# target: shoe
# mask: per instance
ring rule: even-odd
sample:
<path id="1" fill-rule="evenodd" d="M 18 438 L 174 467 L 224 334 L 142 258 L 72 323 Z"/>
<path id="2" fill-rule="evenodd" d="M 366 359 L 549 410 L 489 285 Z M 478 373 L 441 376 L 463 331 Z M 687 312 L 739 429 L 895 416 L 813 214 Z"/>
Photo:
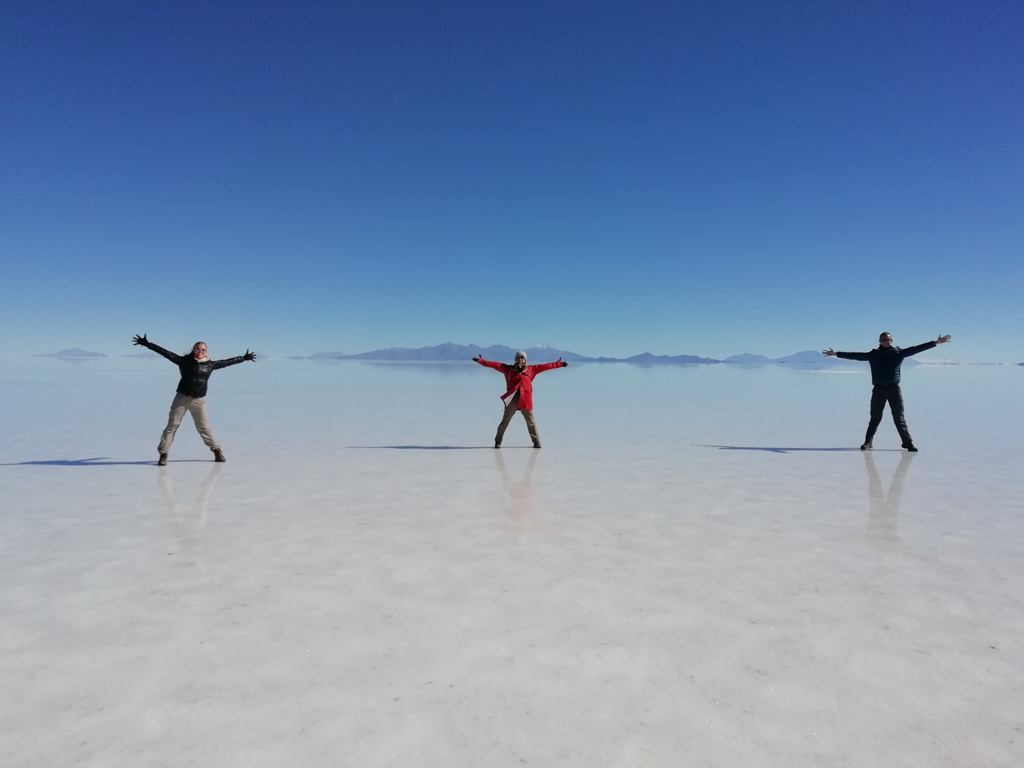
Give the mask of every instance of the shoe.
<path id="1" fill-rule="evenodd" d="M 865 442 L 860 448 L 860 450 L 865 451 L 872 450 L 873 448 L 872 443 L 870 442 Z"/>
<path id="2" fill-rule="evenodd" d="M 223 453 L 220 449 L 213 449 L 214 457 L 214 461 L 221 463 L 226 462 L 226 459 Z"/>
<path id="3" fill-rule="evenodd" d="M 542 447 L 540 443 L 538 442 L 534 442 L 533 444 L 533 448 L 538 449 L 539 449 Z"/>
<path id="4" fill-rule="evenodd" d="M 168 454 L 164 453 L 160 453 L 157 465 L 160 466 L 166 466 L 168 462 Z"/>
<path id="5" fill-rule="evenodd" d="M 495 441 L 494 446 L 495 449 L 500 449 L 501 447 L 501 442 L 499 441 Z"/>
<path id="6" fill-rule="evenodd" d="M 918 452 L 917 447 L 912 443 L 908 443 L 901 446 L 909 452 Z"/>

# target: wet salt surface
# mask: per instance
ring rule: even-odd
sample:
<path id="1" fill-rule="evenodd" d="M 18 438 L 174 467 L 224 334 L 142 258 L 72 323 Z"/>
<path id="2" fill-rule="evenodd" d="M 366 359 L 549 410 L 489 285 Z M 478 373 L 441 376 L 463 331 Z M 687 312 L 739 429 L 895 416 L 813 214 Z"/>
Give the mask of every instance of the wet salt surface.
<path id="1" fill-rule="evenodd" d="M 229 463 L 216 466 L 186 420 L 165 469 L 151 463 L 177 377 L 163 361 L 107 360 L 72 367 L 55 361 L 3 361 L 0 542 L 2 633 L 0 764 L 24 766 L 83 765 L 716 766 L 1009 766 L 1021 763 L 1024 538 L 1018 485 L 1022 455 L 1021 368 L 906 370 L 908 422 L 922 453 L 903 453 L 890 421 L 883 422 L 872 453 L 859 452 L 871 385 L 862 369 L 830 375 L 783 369 L 652 369 L 583 365 L 543 374 L 536 382 L 536 414 L 545 448 L 532 451 L 521 418 L 513 422 L 501 452 L 489 447 L 500 412 L 501 377 L 473 366 L 383 366 L 267 361 L 215 373 L 207 407 Z"/>

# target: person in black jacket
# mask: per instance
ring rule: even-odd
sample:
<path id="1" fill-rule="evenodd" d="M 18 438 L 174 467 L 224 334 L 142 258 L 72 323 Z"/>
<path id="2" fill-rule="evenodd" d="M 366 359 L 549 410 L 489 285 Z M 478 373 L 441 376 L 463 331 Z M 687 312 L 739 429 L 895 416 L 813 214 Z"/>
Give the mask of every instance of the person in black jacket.
<path id="1" fill-rule="evenodd" d="M 180 356 L 150 342 L 144 334 L 133 337 L 133 344 L 149 348 L 177 365 L 181 376 L 170 410 L 169 417 L 158 446 L 158 466 L 167 465 L 168 454 L 176 432 L 186 411 L 190 413 L 200 437 L 213 453 L 215 462 L 224 462 L 226 459 L 208 424 L 205 407 L 205 399 L 209 377 L 213 371 L 246 361 L 255 361 L 256 355 L 248 350 L 241 356 L 215 361 L 208 359 L 206 342 L 197 342 L 189 355 Z"/>
<path id="2" fill-rule="evenodd" d="M 883 332 L 879 338 L 879 347 L 868 352 L 837 352 L 830 348 L 822 351 L 822 355 L 869 362 L 871 370 L 873 387 L 868 428 L 861 450 L 871 450 L 873 438 L 882 418 L 885 405 L 888 401 L 894 423 L 902 441 L 902 447 L 911 452 L 917 452 L 906 423 L 903 400 L 900 386 L 902 361 L 906 358 L 951 340 L 951 335 L 940 336 L 935 340 L 907 348 L 893 347 L 891 333 Z"/>

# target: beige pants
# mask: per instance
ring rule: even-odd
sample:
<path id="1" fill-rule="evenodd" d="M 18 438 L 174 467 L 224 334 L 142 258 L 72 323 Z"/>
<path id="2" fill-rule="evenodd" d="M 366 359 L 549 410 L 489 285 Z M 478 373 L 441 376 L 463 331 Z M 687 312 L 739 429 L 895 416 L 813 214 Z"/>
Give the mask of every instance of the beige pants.
<path id="1" fill-rule="evenodd" d="M 495 438 L 495 444 L 501 444 L 505 432 L 517 410 L 521 413 L 526 421 L 529 434 L 534 445 L 540 446 L 540 439 L 537 430 L 532 410 L 518 409 L 518 396 L 517 394 L 505 409 L 502 420 L 499 424 Z"/>
<path id="2" fill-rule="evenodd" d="M 177 392 L 171 405 L 167 425 L 162 434 L 158 449 L 159 454 L 168 454 L 177 430 L 186 412 L 190 413 L 196 428 L 205 445 L 212 450 L 219 450 L 219 446 L 208 424 L 205 406 L 205 398 L 193 398 Z"/>

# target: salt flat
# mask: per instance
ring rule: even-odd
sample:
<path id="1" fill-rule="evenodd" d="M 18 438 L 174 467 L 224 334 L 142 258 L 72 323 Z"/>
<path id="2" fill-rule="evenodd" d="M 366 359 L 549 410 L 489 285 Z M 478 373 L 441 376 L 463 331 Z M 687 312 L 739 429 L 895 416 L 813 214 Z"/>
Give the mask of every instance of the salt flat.
<path id="1" fill-rule="evenodd" d="M 501 452 L 490 447 L 500 412 L 501 376 L 476 366 L 384 365 L 264 360 L 214 373 L 208 400 L 211 423 L 229 459 L 216 466 L 186 419 L 166 469 L 152 463 L 177 374 L 167 362 L 109 359 L 74 365 L 52 360 L 0 360 L 2 407 L 0 548 L 2 632 L 0 763 L 13 766 L 1019 766 L 1024 704 L 1024 521 L 1018 485 L 1024 448 L 1021 368 L 919 367 L 903 371 L 908 420 L 921 453 L 903 453 L 890 421 L 882 422 L 874 453 L 859 452 L 871 385 L 863 368 L 828 374 L 782 368 L 639 368 L 585 364 L 543 374 L 536 381 L 536 415 L 545 448 L 532 451 L 521 419 L 513 422 Z"/>

